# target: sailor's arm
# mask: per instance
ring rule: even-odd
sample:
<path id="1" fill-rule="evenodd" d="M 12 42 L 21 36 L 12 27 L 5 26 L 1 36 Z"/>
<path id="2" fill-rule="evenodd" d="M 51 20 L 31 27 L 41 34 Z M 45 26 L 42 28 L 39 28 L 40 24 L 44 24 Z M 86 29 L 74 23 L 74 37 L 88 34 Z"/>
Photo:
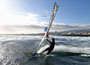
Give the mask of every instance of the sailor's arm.
<path id="1" fill-rule="evenodd" d="M 47 41 L 51 44 L 53 43 L 51 41 L 47 39 Z"/>

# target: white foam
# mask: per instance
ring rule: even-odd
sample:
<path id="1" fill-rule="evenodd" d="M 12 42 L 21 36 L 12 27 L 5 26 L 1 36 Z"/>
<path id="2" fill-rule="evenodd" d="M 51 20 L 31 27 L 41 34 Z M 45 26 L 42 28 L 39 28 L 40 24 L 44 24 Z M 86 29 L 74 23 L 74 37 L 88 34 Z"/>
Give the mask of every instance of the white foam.
<path id="1" fill-rule="evenodd" d="M 90 54 L 81 54 L 81 56 L 86 57 L 90 57 Z"/>

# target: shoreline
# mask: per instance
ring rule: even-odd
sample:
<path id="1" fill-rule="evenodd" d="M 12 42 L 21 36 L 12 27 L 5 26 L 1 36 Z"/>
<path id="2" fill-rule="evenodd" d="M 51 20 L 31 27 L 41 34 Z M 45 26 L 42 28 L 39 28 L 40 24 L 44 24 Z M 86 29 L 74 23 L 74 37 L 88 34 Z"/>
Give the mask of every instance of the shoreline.
<path id="1" fill-rule="evenodd" d="M 56 36 L 68 36 L 66 37 L 70 36 L 73 37 L 71 36 L 76 37 L 90 37 L 90 35 L 59 35 L 51 34 L 49 35 Z M 45 34 L 41 33 L 43 34 L 0 34 L 1 35 L 22 35 L 35 36 L 43 36 Z"/>

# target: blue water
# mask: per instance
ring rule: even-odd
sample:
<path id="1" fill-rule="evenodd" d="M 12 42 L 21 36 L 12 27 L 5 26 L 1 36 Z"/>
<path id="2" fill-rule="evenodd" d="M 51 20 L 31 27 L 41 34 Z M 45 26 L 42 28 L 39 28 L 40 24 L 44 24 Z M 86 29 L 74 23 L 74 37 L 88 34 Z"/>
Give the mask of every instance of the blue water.
<path id="1" fill-rule="evenodd" d="M 90 37 L 73 37 L 57 36 L 50 36 L 53 37 L 56 39 L 56 43 L 55 47 L 53 51 L 50 55 L 36 58 L 31 59 L 30 57 L 25 55 L 23 52 L 26 51 L 34 52 L 38 46 L 38 44 L 39 44 L 42 37 L 43 36 L 37 36 L 21 35 L 0 35 L 0 65 L 90 65 L 90 57 L 89 59 L 90 55 Z"/>

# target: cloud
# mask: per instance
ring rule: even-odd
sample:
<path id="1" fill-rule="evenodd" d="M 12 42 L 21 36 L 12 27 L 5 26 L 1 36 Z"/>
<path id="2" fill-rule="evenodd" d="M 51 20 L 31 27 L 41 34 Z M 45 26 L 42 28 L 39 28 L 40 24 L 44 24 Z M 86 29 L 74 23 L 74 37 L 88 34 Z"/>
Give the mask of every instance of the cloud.
<path id="1" fill-rule="evenodd" d="M 5 34 L 24 34 L 37 33 L 43 33 L 44 31 L 44 27 L 46 26 L 42 25 L 44 26 L 38 25 L 2 25 L 4 26 L 0 26 L 0 34 L 4 33 Z M 67 25 L 63 24 L 65 25 L 61 24 L 58 23 L 57 25 L 55 24 L 53 24 L 50 30 L 51 31 L 60 31 L 58 32 L 63 31 L 73 30 L 86 29 L 90 29 L 90 25 L 89 27 L 90 24 L 85 25 L 87 24 L 83 25 L 85 24 L 77 25 Z"/>
<path id="2" fill-rule="evenodd" d="M 59 24 L 56 24 L 52 26 L 52 30 L 56 31 L 54 30 L 58 31 L 62 31 L 75 30 L 86 29 L 90 29 L 90 24 L 83 24 L 73 25 L 61 24 L 57 23 Z"/>
<path id="3" fill-rule="evenodd" d="M 1 16 L 0 17 L 0 25 L 28 25 L 32 24 L 30 25 L 34 24 L 37 25 L 38 23 L 38 15 L 36 14 L 30 13 L 26 13 L 26 15 L 19 15 L 11 14 L 7 14 L 4 16 L 5 15 Z"/>
<path id="4" fill-rule="evenodd" d="M 2 25 L 4 26 L 0 26 L 0 34 L 25 34 L 36 33 L 40 33 L 40 29 L 35 27 L 24 25 Z"/>
<path id="5" fill-rule="evenodd" d="M 79 25 L 79 27 L 88 28 L 90 28 L 90 24 L 81 24 L 83 25 Z"/>

